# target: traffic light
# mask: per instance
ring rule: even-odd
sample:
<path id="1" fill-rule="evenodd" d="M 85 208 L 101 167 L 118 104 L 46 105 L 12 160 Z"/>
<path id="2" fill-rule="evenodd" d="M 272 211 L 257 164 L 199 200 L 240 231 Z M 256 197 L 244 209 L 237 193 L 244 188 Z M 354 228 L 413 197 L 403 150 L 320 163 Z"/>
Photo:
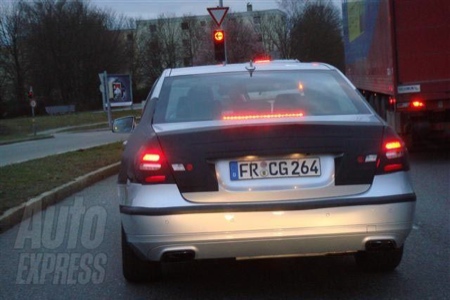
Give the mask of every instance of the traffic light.
<path id="1" fill-rule="evenodd" d="M 28 94 L 29 101 L 30 100 L 32 100 L 34 96 L 33 91 L 29 91 Z"/>
<path id="2" fill-rule="evenodd" d="M 225 35 L 224 30 L 218 29 L 220 30 L 214 30 L 213 35 L 214 48 L 215 60 L 217 61 L 224 62 L 225 60 Z"/>

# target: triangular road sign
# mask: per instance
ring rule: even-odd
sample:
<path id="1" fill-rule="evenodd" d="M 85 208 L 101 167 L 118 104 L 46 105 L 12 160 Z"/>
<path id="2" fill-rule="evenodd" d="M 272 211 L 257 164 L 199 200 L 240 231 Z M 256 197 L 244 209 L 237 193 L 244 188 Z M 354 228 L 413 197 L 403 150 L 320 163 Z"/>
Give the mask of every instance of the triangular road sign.
<path id="1" fill-rule="evenodd" d="M 224 18 L 228 11 L 229 7 L 217 7 L 215 8 L 207 8 L 208 11 L 211 16 L 217 25 L 220 27 L 222 22 L 223 22 Z"/>

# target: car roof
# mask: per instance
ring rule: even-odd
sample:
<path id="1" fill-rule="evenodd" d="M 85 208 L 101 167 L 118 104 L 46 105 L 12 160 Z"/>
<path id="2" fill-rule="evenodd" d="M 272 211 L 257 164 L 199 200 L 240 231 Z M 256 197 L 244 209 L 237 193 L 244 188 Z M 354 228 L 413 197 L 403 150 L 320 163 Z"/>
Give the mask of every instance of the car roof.
<path id="1" fill-rule="evenodd" d="M 233 64 L 224 64 L 201 66 L 168 69 L 164 72 L 165 76 L 171 77 L 172 76 L 197 75 L 202 74 L 210 74 L 234 72 L 246 71 L 254 66 L 255 70 L 271 70 L 275 71 L 284 70 L 334 70 L 335 68 L 329 65 L 322 63 L 302 63 L 297 60 L 274 60 L 276 61 L 253 62 Z"/>

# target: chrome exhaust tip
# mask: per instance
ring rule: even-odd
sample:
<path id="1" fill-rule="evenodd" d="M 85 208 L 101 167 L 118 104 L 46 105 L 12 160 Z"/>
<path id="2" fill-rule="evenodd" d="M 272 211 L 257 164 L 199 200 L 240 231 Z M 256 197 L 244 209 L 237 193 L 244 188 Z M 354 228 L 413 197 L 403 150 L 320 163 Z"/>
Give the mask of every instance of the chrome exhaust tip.
<path id="1" fill-rule="evenodd" d="M 393 240 L 371 240 L 373 241 L 368 241 L 365 246 L 366 250 L 369 251 L 382 251 L 393 250 L 397 248 L 396 246 L 396 242 Z"/>
<path id="2" fill-rule="evenodd" d="M 168 251 L 163 253 L 161 260 L 164 262 L 180 262 L 191 261 L 195 259 L 195 252 L 192 250 L 176 250 L 172 251 Z"/>

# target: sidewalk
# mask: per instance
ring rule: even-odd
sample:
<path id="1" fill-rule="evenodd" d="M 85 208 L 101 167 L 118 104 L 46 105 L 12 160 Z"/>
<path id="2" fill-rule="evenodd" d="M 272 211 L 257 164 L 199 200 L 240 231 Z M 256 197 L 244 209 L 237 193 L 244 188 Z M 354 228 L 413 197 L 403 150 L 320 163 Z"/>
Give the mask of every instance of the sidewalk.
<path id="1" fill-rule="evenodd" d="M 27 161 L 52 155 L 75 151 L 82 149 L 86 149 L 106 144 L 123 141 L 127 139 L 130 134 L 116 134 L 106 129 L 96 130 L 86 130 L 86 126 L 82 127 L 71 127 L 72 129 L 85 128 L 85 130 L 68 132 L 60 131 L 64 129 L 55 129 L 45 133 L 54 133 L 50 136 L 54 138 L 43 140 L 30 140 L 19 143 L 7 144 L 0 146 L 0 166 L 3 166 Z"/>
<path id="2" fill-rule="evenodd" d="M 75 130 L 79 129 L 81 130 L 84 128 L 97 127 L 95 126 L 105 125 L 105 129 L 96 129 L 99 130 L 108 130 L 107 127 L 108 122 L 102 122 L 100 123 L 94 123 L 90 124 L 73 126 L 69 126 L 57 128 L 50 129 L 36 132 L 36 135 L 31 135 L 31 134 L 28 136 L 23 138 L 4 141 L 0 141 L 0 146 L 13 144 L 17 143 L 37 140 L 53 138 L 54 134 L 66 131 Z"/>

